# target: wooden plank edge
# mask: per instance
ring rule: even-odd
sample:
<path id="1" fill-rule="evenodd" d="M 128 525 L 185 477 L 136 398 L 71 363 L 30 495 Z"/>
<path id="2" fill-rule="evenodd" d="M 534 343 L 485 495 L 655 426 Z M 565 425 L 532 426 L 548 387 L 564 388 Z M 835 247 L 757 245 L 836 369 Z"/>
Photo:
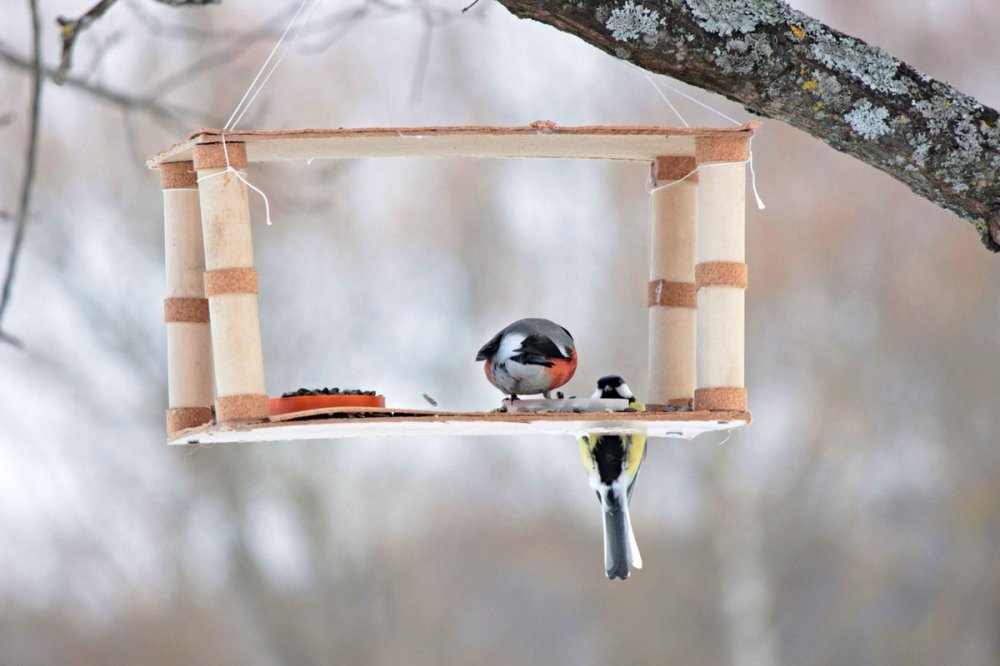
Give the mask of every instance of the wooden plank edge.
<path id="1" fill-rule="evenodd" d="M 347 128 L 312 128 L 281 130 L 244 130 L 229 132 L 214 128 L 203 128 L 193 131 L 188 138 L 159 151 L 149 158 L 146 163 L 148 168 L 154 169 L 163 163 L 188 160 L 193 146 L 202 143 L 218 143 L 223 133 L 229 141 L 239 142 L 259 138 L 310 138 L 408 136 L 463 136 L 474 135 L 501 136 L 544 134 L 573 136 L 577 135 L 606 136 L 718 136 L 745 133 L 750 138 L 761 125 L 761 121 L 754 121 L 731 127 L 687 127 L 624 125 L 561 126 L 547 121 L 537 121 L 526 126 L 493 126 L 489 125 Z"/>
<path id="2" fill-rule="evenodd" d="M 373 414 L 369 413 L 363 416 L 356 415 L 304 420 L 287 420 L 241 424 L 214 424 L 184 430 L 172 435 L 167 442 L 172 445 L 197 444 L 200 436 L 220 432 L 233 433 L 292 426 L 304 427 L 334 425 L 348 426 L 370 422 L 401 424 L 410 423 L 417 424 L 480 423 L 530 424 L 550 422 L 577 422 L 595 424 L 611 424 L 619 422 L 656 423 L 712 423 L 737 427 L 749 425 L 752 421 L 751 412 L 610 412 L 516 413 L 484 412 L 437 412 L 414 416 L 398 416 Z"/>

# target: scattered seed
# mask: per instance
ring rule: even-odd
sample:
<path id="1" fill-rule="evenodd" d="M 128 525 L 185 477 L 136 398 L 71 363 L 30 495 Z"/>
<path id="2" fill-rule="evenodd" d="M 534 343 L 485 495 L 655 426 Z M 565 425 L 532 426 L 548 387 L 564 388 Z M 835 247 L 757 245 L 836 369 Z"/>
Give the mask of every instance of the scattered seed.
<path id="1" fill-rule="evenodd" d="M 283 393 L 281 397 L 285 398 L 299 396 L 328 395 L 359 395 L 374 396 L 378 394 L 375 390 L 345 389 L 342 390 L 338 387 L 328 388 L 327 387 L 314 389 L 300 388 L 294 391 Z"/>

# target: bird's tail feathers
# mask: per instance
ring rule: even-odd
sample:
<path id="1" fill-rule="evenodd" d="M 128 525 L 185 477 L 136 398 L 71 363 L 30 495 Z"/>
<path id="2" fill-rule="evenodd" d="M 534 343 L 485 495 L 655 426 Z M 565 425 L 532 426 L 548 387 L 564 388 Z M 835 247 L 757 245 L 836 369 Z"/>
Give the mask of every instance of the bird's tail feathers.
<path id="1" fill-rule="evenodd" d="M 617 510 L 604 510 L 604 562 L 607 577 L 612 580 L 616 578 L 627 579 L 629 575 L 629 569 L 627 555 L 628 544 L 624 532 L 626 528 L 623 520 L 624 516 Z"/>
<path id="2" fill-rule="evenodd" d="M 639 551 L 630 520 L 630 515 L 628 507 L 628 500 L 622 502 L 624 517 L 625 529 L 627 534 L 628 560 L 631 565 L 637 569 L 641 569 L 643 565 L 641 555 Z"/>
<path id="3" fill-rule="evenodd" d="M 622 493 L 609 489 L 602 499 L 604 534 L 604 556 L 606 573 L 609 579 L 620 578 L 624 580 L 629 577 L 629 563 L 636 568 L 642 568 L 642 560 L 631 527 L 627 501 Z"/>

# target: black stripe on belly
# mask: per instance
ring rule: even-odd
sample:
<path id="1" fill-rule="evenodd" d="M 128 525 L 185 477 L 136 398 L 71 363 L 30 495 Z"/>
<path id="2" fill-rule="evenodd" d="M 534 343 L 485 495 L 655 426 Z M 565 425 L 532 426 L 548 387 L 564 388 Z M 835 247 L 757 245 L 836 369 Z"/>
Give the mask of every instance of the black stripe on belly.
<path id="1" fill-rule="evenodd" d="M 602 484 L 609 485 L 621 475 L 625 460 L 625 443 L 620 435 L 600 435 L 592 451 L 592 455 L 597 465 Z"/>

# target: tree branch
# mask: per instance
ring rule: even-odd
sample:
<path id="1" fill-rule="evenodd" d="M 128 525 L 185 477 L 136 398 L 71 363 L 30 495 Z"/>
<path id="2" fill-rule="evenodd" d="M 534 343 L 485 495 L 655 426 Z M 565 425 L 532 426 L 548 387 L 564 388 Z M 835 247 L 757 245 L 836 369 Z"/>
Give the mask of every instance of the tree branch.
<path id="1" fill-rule="evenodd" d="M 62 46 L 60 64 L 52 77 L 54 82 L 61 85 L 65 80 L 68 73 L 72 66 L 73 54 L 76 41 L 80 34 L 89 28 L 94 22 L 102 17 L 119 0 L 99 0 L 94 6 L 78 18 L 74 19 L 63 16 L 57 17 L 56 21 L 60 28 L 60 35 Z M 159 3 L 174 7 L 187 6 L 202 6 L 212 4 L 217 4 L 222 0 L 155 0 Z"/>
<path id="2" fill-rule="evenodd" d="M 208 121 L 209 117 L 204 111 L 159 101 L 156 97 L 151 95 L 134 97 L 69 75 L 65 80 L 66 87 L 78 89 L 104 101 L 111 103 L 127 111 L 138 111 L 178 125 L 172 129 L 184 132 L 190 129 L 190 124 L 203 125 Z M 8 49 L 0 43 L 0 61 L 19 69 L 33 71 L 33 63 Z M 53 78 L 56 70 L 42 66 L 43 75 Z"/>
<path id="3" fill-rule="evenodd" d="M 180 86 L 190 83 L 196 76 L 205 74 L 214 69 L 222 66 L 239 57 L 257 42 L 271 38 L 275 33 L 274 23 L 294 13 L 294 7 L 290 10 L 284 9 L 275 16 L 268 19 L 258 28 L 233 37 L 211 52 L 189 62 L 163 79 L 147 87 L 147 94 L 160 96 L 168 93 Z"/>
<path id="4" fill-rule="evenodd" d="M 37 157 L 43 75 L 41 57 L 41 26 L 37 0 L 29 0 L 32 26 L 32 89 L 29 107 L 29 135 L 19 205 L 16 218 L 14 235 L 8 255 L 6 271 L 0 296 L 0 340 L 19 346 L 17 339 L 2 331 L 3 316 L 9 303 L 10 296 L 28 218 Z"/>
<path id="5" fill-rule="evenodd" d="M 628 0 L 497 0 L 515 15 L 543 22 L 574 35 L 620 59 L 722 95 L 743 105 L 751 112 L 788 123 L 902 181 L 916 193 L 972 222 L 988 250 L 1000 250 L 1000 114 L 944 83 L 936 81 L 877 48 L 835 30 L 777 0 L 660 0 L 656 3 Z"/>
<path id="6" fill-rule="evenodd" d="M 81 33 L 90 27 L 92 23 L 103 16 L 118 0 L 101 0 L 89 10 L 78 18 L 73 19 L 62 16 L 57 17 L 56 21 L 59 26 L 62 45 L 60 65 L 52 77 L 55 83 L 62 84 L 65 80 L 66 76 L 72 65 L 73 50 L 77 39 Z"/>

